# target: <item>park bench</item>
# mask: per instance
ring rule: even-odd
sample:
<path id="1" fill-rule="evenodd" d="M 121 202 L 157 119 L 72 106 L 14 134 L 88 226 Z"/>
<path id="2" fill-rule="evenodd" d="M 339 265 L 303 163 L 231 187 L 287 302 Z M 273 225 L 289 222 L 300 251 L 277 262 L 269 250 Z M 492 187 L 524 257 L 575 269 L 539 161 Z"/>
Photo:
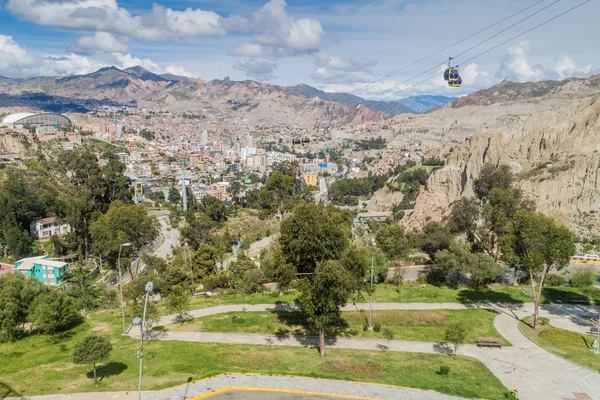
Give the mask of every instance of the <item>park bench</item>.
<path id="1" fill-rule="evenodd" d="M 596 327 L 590 327 L 589 329 L 589 333 L 592 334 L 597 335 L 598 333 L 598 328 Z"/>
<path id="2" fill-rule="evenodd" d="M 495 338 L 478 338 L 478 347 L 497 347 L 501 348 L 503 344 L 501 339 Z"/>
<path id="3" fill-rule="evenodd" d="M 585 296 L 574 296 L 570 298 L 570 303 L 575 304 L 590 304 L 589 299 Z"/>

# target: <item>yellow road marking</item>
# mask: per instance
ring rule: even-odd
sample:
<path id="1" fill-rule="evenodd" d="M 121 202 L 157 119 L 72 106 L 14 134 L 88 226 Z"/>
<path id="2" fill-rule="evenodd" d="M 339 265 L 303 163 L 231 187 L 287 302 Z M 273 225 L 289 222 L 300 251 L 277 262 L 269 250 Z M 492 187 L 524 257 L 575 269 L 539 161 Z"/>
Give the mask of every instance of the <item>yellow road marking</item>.
<path id="1" fill-rule="evenodd" d="M 239 387 L 229 387 L 222 389 L 216 390 L 212 392 L 192 398 L 191 400 L 201 400 L 205 399 L 221 394 L 232 391 L 254 391 L 276 393 L 298 394 L 302 395 L 325 396 L 335 398 L 345 399 L 360 400 L 378 400 L 375 398 L 369 398 L 346 395 L 334 394 L 319 392 L 315 392 L 299 390 L 268 388 Z"/>

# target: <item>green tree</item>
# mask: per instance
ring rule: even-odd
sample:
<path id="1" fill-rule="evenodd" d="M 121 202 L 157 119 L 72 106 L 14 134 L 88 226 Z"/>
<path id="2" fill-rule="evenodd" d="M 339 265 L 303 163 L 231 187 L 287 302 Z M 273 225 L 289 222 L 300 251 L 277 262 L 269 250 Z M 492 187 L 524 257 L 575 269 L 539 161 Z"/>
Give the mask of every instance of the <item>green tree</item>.
<path id="1" fill-rule="evenodd" d="M 116 269 L 121 244 L 126 243 L 131 243 L 131 247 L 123 247 L 121 257 L 131 254 L 138 254 L 146 242 L 152 241 L 157 235 L 159 230 L 156 218 L 152 216 L 148 216 L 144 208 L 132 204 L 126 205 L 118 201 L 112 204 L 107 213 L 103 215 L 94 222 L 90 228 L 94 244 L 94 248 L 95 254 L 100 254 L 106 262 L 112 269 Z M 131 278 L 133 281 L 133 272 L 129 269 Z"/>
<path id="2" fill-rule="evenodd" d="M 285 291 L 292 288 L 297 272 L 295 266 L 286 262 L 280 247 L 278 244 L 274 244 L 266 248 L 261 249 L 259 257 L 259 262 L 268 282 L 277 282 L 279 291 Z"/>
<path id="3" fill-rule="evenodd" d="M 22 334 L 25 323 L 28 322 L 30 306 L 43 288 L 42 284 L 33 278 L 27 278 L 19 273 L 10 273 L 3 275 L 0 279 L 0 318 L 0 341 L 5 340 L 15 340 Z"/>
<path id="4" fill-rule="evenodd" d="M 446 278 L 450 275 L 454 275 L 456 287 L 458 286 L 462 276 L 471 274 L 470 282 L 475 288 L 480 288 L 498 279 L 502 274 L 502 268 L 494 262 L 492 258 L 486 254 L 476 253 L 471 253 L 468 247 L 454 242 L 449 249 L 438 251 L 435 255 L 436 264 L 433 270 L 436 278 Z"/>
<path id="5" fill-rule="evenodd" d="M 315 275 L 308 276 L 300 281 L 300 293 L 298 300 L 302 310 L 302 313 L 310 324 L 319 331 L 319 342 L 320 352 L 323 357 L 325 350 L 325 329 L 330 326 L 340 322 L 341 316 L 341 308 L 346 304 L 348 299 L 351 294 L 353 285 L 352 278 L 339 261 L 326 261 L 319 264 L 315 271 Z"/>
<path id="6" fill-rule="evenodd" d="M 314 272 L 318 264 L 327 260 L 338 259 L 349 244 L 350 222 L 346 214 L 338 212 L 332 208 L 310 203 L 300 203 L 289 216 L 282 221 L 280 231 L 280 241 L 281 249 L 287 263 L 294 265 L 299 273 L 310 273 Z"/>
<path id="7" fill-rule="evenodd" d="M 108 358 L 112 349 L 111 343 L 104 337 L 96 335 L 90 335 L 85 337 L 74 346 L 72 355 L 72 359 L 75 364 L 91 364 L 93 368 L 94 384 L 97 385 L 96 364 L 106 361 Z"/>
<path id="8" fill-rule="evenodd" d="M 43 333 L 48 333 L 53 334 L 67 329 L 80 318 L 78 314 L 74 303 L 68 296 L 55 290 L 48 289 L 41 293 L 37 296 L 31 305 L 31 311 L 29 315 L 29 320 L 37 330 Z"/>
<path id="9" fill-rule="evenodd" d="M 437 222 L 430 222 L 425 225 L 419 241 L 421 249 L 428 254 L 431 260 L 434 260 L 436 252 L 441 250 L 448 249 L 455 239 L 448 227 L 441 223 Z"/>
<path id="10" fill-rule="evenodd" d="M 508 224 L 501 240 L 503 252 L 502 258 L 509 266 L 527 273 L 531 282 L 534 307 L 534 329 L 538 328 L 539 303 L 546 275 L 553 270 L 560 270 L 569 264 L 570 259 L 576 250 L 575 237 L 569 229 L 563 226 L 559 226 L 551 219 L 542 215 L 527 211 L 519 210 L 512 221 Z M 540 281 L 536 292 L 536 280 Z"/>
<path id="11" fill-rule="evenodd" d="M 394 260 L 400 257 L 405 257 L 409 255 L 411 251 L 411 245 L 405 234 L 405 230 L 403 226 L 399 224 L 383 225 L 376 233 L 375 237 L 378 247 L 380 247 L 390 260 Z"/>
<path id="12" fill-rule="evenodd" d="M 178 314 L 179 320 L 183 323 L 188 315 L 190 308 L 190 298 L 189 294 L 183 287 L 179 286 L 175 286 L 170 288 L 170 292 L 167 298 L 167 309 L 171 312 Z"/>
<path id="13" fill-rule="evenodd" d="M 244 255 L 239 255 L 236 261 L 230 264 L 228 268 L 230 278 L 234 282 L 238 283 L 243 280 L 246 293 L 250 294 L 258 292 L 262 290 L 262 284 L 266 281 L 265 276 L 261 270 L 257 266 L 252 259 Z"/>
<path id="14" fill-rule="evenodd" d="M 362 246 L 350 246 L 342 256 L 341 261 L 345 268 L 351 275 L 354 279 L 356 283 L 356 289 L 361 290 L 368 289 L 370 282 L 371 265 L 373 260 L 374 283 L 380 283 L 386 280 L 389 268 L 389 262 L 386 256 L 381 249 Z"/>
<path id="15" fill-rule="evenodd" d="M 497 262 L 500 252 L 499 239 L 503 234 L 506 226 L 514 217 L 518 210 L 533 210 L 533 203 L 525 198 L 521 190 L 514 187 L 515 178 L 507 165 L 495 166 L 491 164 L 485 164 L 482 168 L 480 175 L 473 183 L 475 198 L 464 198 L 456 201 L 449 217 L 449 227 L 452 232 L 465 235 L 475 251 L 488 253 Z"/>
<path id="16" fill-rule="evenodd" d="M 168 197 L 168 201 L 172 204 L 177 204 L 181 203 L 181 195 L 178 190 L 178 189 L 174 187 L 170 187 Z"/>
<path id="17" fill-rule="evenodd" d="M 200 207 L 203 212 L 214 221 L 220 223 L 226 221 L 226 210 L 225 203 L 217 198 L 212 196 L 208 196 L 203 197 L 200 204 Z"/>
<path id="18" fill-rule="evenodd" d="M 467 328 L 463 322 L 456 322 L 448 325 L 445 331 L 445 340 L 450 343 L 454 345 L 454 358 L 456 358 L 457 354 L 458 347 L 464 344 L 467 334 Z"/>

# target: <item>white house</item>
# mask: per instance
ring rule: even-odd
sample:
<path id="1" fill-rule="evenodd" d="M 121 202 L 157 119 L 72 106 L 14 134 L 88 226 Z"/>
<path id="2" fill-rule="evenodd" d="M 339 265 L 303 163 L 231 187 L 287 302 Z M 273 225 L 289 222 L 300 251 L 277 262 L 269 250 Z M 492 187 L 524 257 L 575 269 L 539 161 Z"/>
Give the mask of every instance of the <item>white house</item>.
<path id="1" fill-rule="evenodd" d="M 47 239 L 53 236 L 57 235 L 61 236 L 70 232 L 71 232 L 71 226 L 67 223 L 61 220 L 56 217 L 50 217 L 35 221 L 31 226 L 31 233 L 35 238 L 40 239 Z"/>

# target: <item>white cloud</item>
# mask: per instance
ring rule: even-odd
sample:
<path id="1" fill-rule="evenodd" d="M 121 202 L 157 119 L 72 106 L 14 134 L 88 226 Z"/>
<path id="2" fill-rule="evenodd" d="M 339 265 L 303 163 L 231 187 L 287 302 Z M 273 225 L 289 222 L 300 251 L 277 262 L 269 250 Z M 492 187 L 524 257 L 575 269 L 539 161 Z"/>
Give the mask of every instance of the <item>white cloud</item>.
<path id="1" fill-rule="evenodd" d="M 130 12 L 118 5 L 116 0 L 8 0 L 6 6 L 7 10 L 23 19 L 40 25 L 57 26 L 67 29 L 108 32 L 146 40 L 162 41 L 174 38 L 197 36 L 221 36 L 226 33 L 221 24 L 221 17 L 213 12 L 189 8 L 184 11 L 176 11 L 158 4 L 154 4 L 150 13 L 133 16 Z"/>
<path id="2" fill-rule="evenodd" d="M 278 58 L 313 53 L 317 50 L 325 34 L 320 22 L 315 19 L 308 18 L 296 19 L 288 14 L 286 10 L 287 4 L 284 0 L 271 0 L 249 16 L 233 16 L 223 20 L 223 26 L 230 30 L 244 32 L 255 33 L 251 40 L 240 44 L 234 51 L 234 55 L 242 57 Z"/>
<path id="3" fill-rule="evenodd" d="M 249 58 L 240 58 L 233 66 L 234 69 L 245 72 L 247 76 L 258 80 L 262 80 L 266 81 L 275 78 L 274 72 L 275 72 L 277 65 L 273 62 L 265 59 Z"/>
<path id="4" fill-rule="evenodd" d="M 99 54 L 93 57 L 85 56 L 72 53 L 67 55 L 44 55 L 31 52 L 22 47 L 9 36 L 0 35 L 0 74 L 12 77 L 51 76 L 87 74 L 107 66 L 115 66 L 122 69 L 138 65 L 154 73 L 171 73 L 186 76 L 193 76 L 181 66 L 170 65 L 164 68 L 149 59 L 142 59 L 135 57 L 128 53 L 124 54 L 115 52 Z"/>
<path id="5" fill-rule="evenodd" d="M 87 55 L 98 53 L 108 53 L 112 52 L 125 53 L 129 50 L 129 45 L 125 41 L 118 39 L 110 33 L 106 32 L 96 32 L 94 36 L 84 36 L 79 39 L 68 47 L 66 51 L 78 54 Z"/>
<path id="6" fill-rule="evenodd" d="M 0 73 L 8 74 L 12 74 L 18 71 L 22 68 L 35 63 L 35 58 L 29 54 L 13 40 L 11 36 L 0 35 Z"/>
<path id="7" fill-rule="evenodd" d="M 560 55 L 556 56 L 553 62 L 547 66 L 537 65 L 532 66 L 529 60 L 529 55 L 530 49 L 529 42 L 523 41 L 517 45 L 507 49 L 507 53 L 503 60 L 499 69 L 495 76 L 500 79 L 508 79 L 519 82 L 545 80 L 559 80 L 571 77 L 578 77 L 590 75 L 593 69 L 591 65 L 578 66 L 573 59 L 565 55 Z"/>
<path id="8" fill-rule="evenodd" d="M 315 82 L 326 83 L 340 83 L 344 84 L 372 82 L 377 78 L 371 73 L 371 68 L 377 65 L 377 61 L 371 59 L 355 56 L 347 60 L 340 57 L 323 52 L 318 52 L 315 57 L 317 67 L 313 72 L 311 77 Z"/>

